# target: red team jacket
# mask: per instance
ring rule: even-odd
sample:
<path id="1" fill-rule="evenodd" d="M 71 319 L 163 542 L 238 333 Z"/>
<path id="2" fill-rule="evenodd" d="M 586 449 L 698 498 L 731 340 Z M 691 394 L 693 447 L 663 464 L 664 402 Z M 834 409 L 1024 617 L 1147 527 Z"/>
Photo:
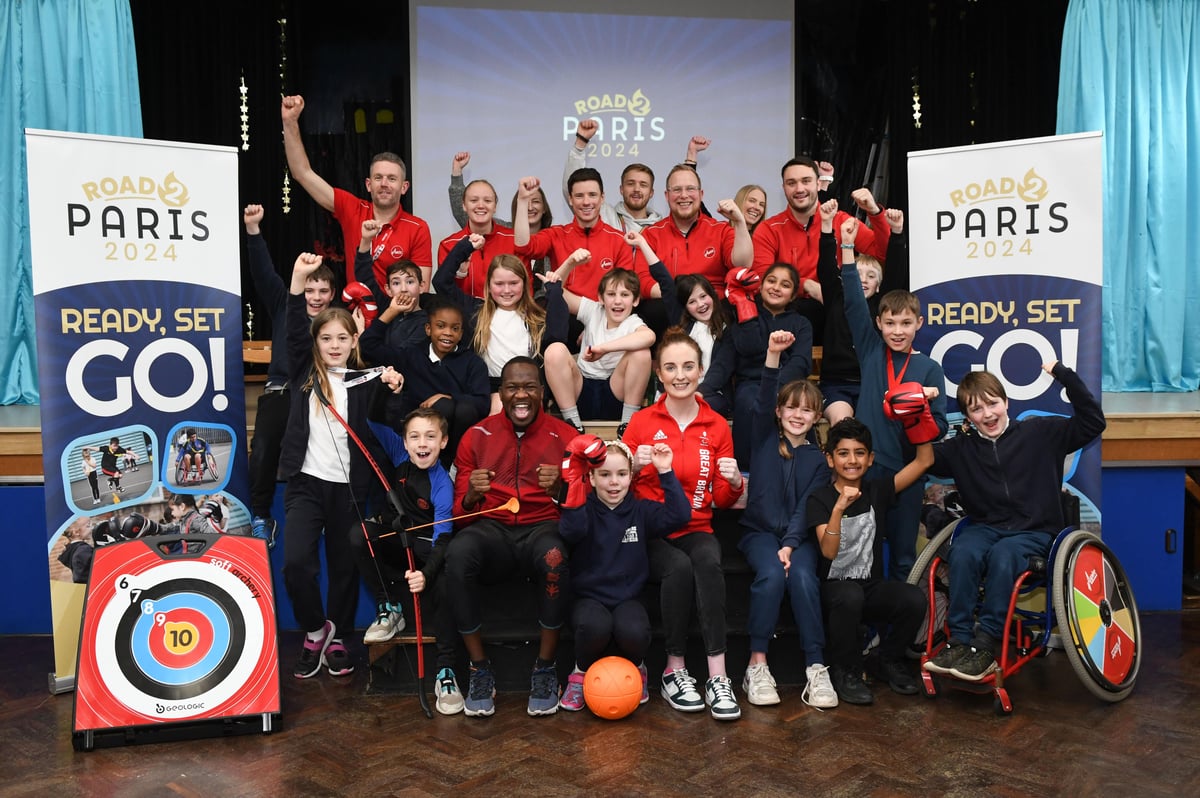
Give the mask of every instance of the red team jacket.
<path id="1" fill-rule="evenodd" d="M 401 207 L 391 222 L 384 224 L 372 243 L 372 250 L 375 276 L 381 289 L 386 286 L 388 267 L 397 261 L 407 258 L 422 267 L 432 268 L 432 251 L 431 238 L 428 226 L 422 219 L 407 213 Z M 364 220 L 375 218 L 372 204 L 341 189 L 334 188 L 334 215 L 342 229 L 346 262 L 346 277 L 349 282 L 355 282 L 354 269 L 355 254 L 361 240 L 361 225 Z"/>
<path id="2" fill-rule="evenodd" d="M 550 255 L 552 268 L 557 269 L 576 249 L 588 249 L 592 257 L 590 261 L 574 268 L 565 281 L 564 288 L 579 296 L 599 301 L 598 285 L 603 275 L 614 268 L 635 269 L 631 247 L 625 242 L 623 233 L 599 220 L 590 228 L 581 228 L 574 218 L 570 223 L 550 227 L 532 235 L 528 244 L 518 249 L 516 254 L 526 259 L 539 259 Z M 643 286 L 654 284 L 646 264 L 640 264 L 639 280 Z"/>
<path id="3" fill-rule="evenodd" d="M 735 234 L 732 226 L 708 216 L 700 215 L 685 238 L 671 217 L 667 217 L 646 228 L 642 233 L 646 240 L 673 278 L 687 273 L 704 275 L 712 284 L 719 297 L 724 297 L 725 277 L 730 268 Z M 637 258 L 643 296 L 648 296 L 650 288 L 656 283 L 648 272 L 648 265 L 643 263 L 639 252 Z"/>
<path id="4" fill-rule="evenodd" d="M 795 267 L 801 280 L 817 279 L 816 268 L 818 259 L 821 228 L 821 214 L 819 206 L 806 228 L 796 221 L 789 209 L 762 221 L 756 228 L 753 235 L 754 253 L 753 269 L 760 277 L 764 276 L 771 265 L 780 262 L 788 263 Z M 882 263 L 886 263 L 887 247 L 890 237 L 890 229 L 884 214 L 884 208 L 880 205 L 880 214 L 868 217 L 872 227 L 860 226 L 855 243 L 856 251 L 873 256 Z M 850 214 L 838 210 L 834 219 L 834 233 L 840 246 L 840 226 Z M 802 286 L 797 286 L 797 296 L 803 296 Z"/>
<path id="5" fill-rule="evenodd" d="M 493 259 L 498 255 L 516 253 L 512 229 L 493 224 L 493 232 L 484 236 L 485 242 L 483 248 L 473 252 L 469 260 L 469 272 L 466 278 L 456 278 L 456 282 L 461 290 L 470 296 L 481 299 L 485 298 L 487 287 L 487 271 Z M 472 233 L 468 226 L 444 239 L 439 244 L 437 261 L 440 266 L 458 242 Z M 530 276 L 530 289 L 532 293 L 536 279 Z"/>
<path id="6" fill-rule="evenodd" d="M 733 442 L 728 421 L 697 395 L 700 408 L 697 416 L 683 431 L 665 408 L 665 396 L 650 406 L 635 413 L 628 424 L 623 440 L 634 452 L 640 444 L 666 443 L 674 453 L 673 467 L 692 508 L 691 520 L 682 528 L 668 537 L 676 537 L 693 532 L 712 533 L 712 514 L 714 505 L 721 509 L 731 507 L 742 494 L 746 484 L 736 490 L 718 473 L 717 462 L 720 457 L 733 457 Z M 633 487 L 637 497 L 662 502 L 663 496 L 656 469 L 649 463 L 637 474 Z"/>
<path id="7" fill-rule="evenodd" d="M 538 484 L 537 467 L 543 464 L 561 465 L 567 444 L 579 433 L 569 424 L 541 411 L 519 438 L 507 414 L 502 412 L 485 418 L 467 430 L 459 443 L 455 463 L 457 470 L 455 481 L 454 515 L 458 515 L 501 506 L 514 496 L 520 501 L 520 511 L 514 515 L 506 511 L 482 516 L 510 526 L 519 526 L 557 520 L 560 515 L 558 506 Z M 491 482 L 491 489 L 480 504 L 465 508 L 462 503 L 468 489 L 471 472 L 484 467 L 494 472 Z M 463 528 L 475 519 L 468 519 L 455 525 Z"/>

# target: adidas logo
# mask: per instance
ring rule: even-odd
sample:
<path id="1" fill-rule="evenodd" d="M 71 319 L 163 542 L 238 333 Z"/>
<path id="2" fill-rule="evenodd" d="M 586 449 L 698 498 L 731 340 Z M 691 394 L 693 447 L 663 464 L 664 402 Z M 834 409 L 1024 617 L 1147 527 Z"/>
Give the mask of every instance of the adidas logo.
<path id="1" fill-rule="evenodd" d="M 655 434 L 653 437 L 653 441 L 667 440 L 668 436 L 660 429 Z"/>

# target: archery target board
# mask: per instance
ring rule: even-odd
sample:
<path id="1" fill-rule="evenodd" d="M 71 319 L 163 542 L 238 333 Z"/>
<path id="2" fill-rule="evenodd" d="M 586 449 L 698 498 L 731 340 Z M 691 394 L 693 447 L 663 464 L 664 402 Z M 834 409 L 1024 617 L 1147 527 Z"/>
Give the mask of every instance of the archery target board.
<path id="1" fill-rule="evenodd" d="M 85 604 L 75 692 L 74 732 L 79 733 L 280 713 L 277 640 L 272 579 L 265 541 L 249 537 L 192 535 L 156 537 L 128 541 L 96 549 Z M 164 553 L 163 548 L 177 548 L 184 543 L 199 552 Z"/>

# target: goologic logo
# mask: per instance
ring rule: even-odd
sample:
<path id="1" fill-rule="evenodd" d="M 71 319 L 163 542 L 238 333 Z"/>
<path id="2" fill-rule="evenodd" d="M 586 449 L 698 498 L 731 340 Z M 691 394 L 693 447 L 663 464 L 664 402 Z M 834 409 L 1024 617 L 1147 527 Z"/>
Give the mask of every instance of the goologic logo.
<path id="1" fill-rule="evenodd" d="M 632 94 L 610 93 L 588 96 L 574 101 L 574 113 L 563 116 L 563 141 L 573 139 L 581 119 L 594 118 L 600 122 L 595 138 L 600 141 L 612 143 L 623 142 L 660 141 L 665 138 L 664 117 L 651 115 L 651 102 L 639 87 Z"/>
<path id="2" fill-rule="evenodd" d="M 1030 167 L 1021 179 L 1003 175 L 972 182 L 948 192 L 949 208 L 936 211 L 936 236 L 939 241 L 952 234 L 966 239 L 977 238 L 1030 236 L 1044 232 L 1059 233 L 1066 231 L 1069 223 L 1066 213 L 1068 206 L 1066 202 L 1054 202 L 1046 205 L 1045 201 L 1050 192 L 1049 183 Z"/>
<path id="3" fill-rule="evenodd" d="M 69 237 L 96 232 L 101 238 L 133 241 L 182 241 L 189 237 L 195 241 L 206 241 L 209 236 L 206 211 L 197 209 L 187 213 L 186 208 L 191 199 L 188 188 L 172 171 L 160 180 L 150 176 L 103 176 L 80 184 L 83 202 L 67 203 L 67 228 Z M 125 252 L 125 260 L 142 259 Z"/>

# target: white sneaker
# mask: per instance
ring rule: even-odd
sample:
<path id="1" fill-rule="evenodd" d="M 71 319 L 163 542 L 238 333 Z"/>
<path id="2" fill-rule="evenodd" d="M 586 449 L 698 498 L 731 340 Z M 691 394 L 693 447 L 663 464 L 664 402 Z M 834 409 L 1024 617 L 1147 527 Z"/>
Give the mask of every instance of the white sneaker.
<path id="1" fill-rule="evenodd" d="M 399 607 L 395 605 L 379 604 L 376 619 L 366 631 L 364 637 L 364 644 L 368 645 L 385 642 L 392 639 L 396 634 L 405 628 L 405 620 Z"/>
<path id="2" fill-rule="evenodd" d="M 828 667 L 822 664 L 814 664 L 806 668 L 807 683 L 802 694 L 802 699 L 804 703 L 815 708 L 835 708 L 838 704 L 838 697 L 828 674 Z"/>
<path id="3" fill-rule="evenodd" d="M 780 704 L 780 699 L 776 687 L 776 682 L 765 663 L 749 665 L 746 670 L 743 682 L 743 689 L 747 696 L 747 700 L 753 705 L 763 706 Z"/>
<path id="4" fill-rule="evenodd" d="M 706 681 L 705 695 L 712 717 L 718 720 L 736 720 L 742 715 L 738 706 L 731 680 L 726 676 L 712 676 Z"/>
<path id="5" fill-rule="evenodd" d="M 436 695 L 435 708 L 442 715 L 452 715 L 464 711 L 464 698 L 458 687 L 454 673 L 450 668 L 444 668 L 438 672 L 435 688 Z"/>
<path id="6" fill-rule="evenodd" d="M 688 674 L 686 668 L 680 668 L 665 673 L 662 678 L 661 694 L 671 707 L 679 711 L 690 712 L 702 711 L 704 707 L 704 701 L 696 688 L 696 680 Z"/>

